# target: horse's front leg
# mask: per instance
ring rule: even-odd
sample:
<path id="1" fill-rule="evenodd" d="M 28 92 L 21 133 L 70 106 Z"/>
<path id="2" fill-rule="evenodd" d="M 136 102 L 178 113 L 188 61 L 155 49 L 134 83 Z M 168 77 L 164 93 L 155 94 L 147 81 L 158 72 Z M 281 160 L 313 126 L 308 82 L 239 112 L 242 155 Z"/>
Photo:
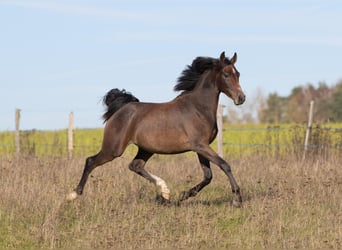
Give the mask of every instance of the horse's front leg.
<path id="1" fill-rule="evenodd" d="M 221 168 L 227 176 L 229 180 L 232 190 L 232 191 L 235 195 L 235 198 L 233 198 L 232 205 L 236 207 L 241 207 L 242 203 L 242 199 L 239 186 L 238 185 L 232 173 L 230 165 L 208 146 L 204 146 L 202 145 L 195 151 L 198 153 L 202 155 Z"/>
<path id="2" fill-rule="evenodd" d="M 189 190 L 187 191 L 182 192 L 180 196 L 179 201 L 182 201 L 189 198 L 194 196 L 206 186 L 211 182 L 212 178 L 212 172 L 210 168 L 210 164 L 209 160 L 202 156 L 203 155 L 198 154 L 198 156 L 204 175 L 204 179 L 198 184 Z"/>

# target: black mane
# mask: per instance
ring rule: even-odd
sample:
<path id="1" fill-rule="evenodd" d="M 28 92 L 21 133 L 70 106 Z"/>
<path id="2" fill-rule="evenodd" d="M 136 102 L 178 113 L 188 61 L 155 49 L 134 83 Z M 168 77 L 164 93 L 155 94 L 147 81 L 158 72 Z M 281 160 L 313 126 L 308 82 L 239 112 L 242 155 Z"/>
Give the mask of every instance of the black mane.
<path id="1" fill-rule="evenodd" d="M 191 91 L 196 85 L 199 79 L 203 73 L 207 70 L 211 70 L 215 68 L 220 66 L 220 62 L 219 59 L 216 59 L 208 57 L 197 57 L 197 58 L 193 60 L 192 64 L 187 66 L 183 71 L 177 81 L 177 83 L 174 88 L 175 91 Z M 226 58 L 224 63 L 228 64 L 231 62 Z"/>

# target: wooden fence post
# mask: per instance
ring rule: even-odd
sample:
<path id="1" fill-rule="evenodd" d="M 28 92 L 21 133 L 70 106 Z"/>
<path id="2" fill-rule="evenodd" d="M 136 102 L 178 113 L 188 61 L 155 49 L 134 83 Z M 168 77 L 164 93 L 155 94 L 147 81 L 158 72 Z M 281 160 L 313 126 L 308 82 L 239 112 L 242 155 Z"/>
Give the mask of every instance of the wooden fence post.
<path id="1" fill-rule="evenodd" d="M 71 159 L 73 155 L 73 137 L 74 121 L 74 116 L 73 112 L 70 112 L 69 116 L 68 133 L 68 155 L 69 159 Z"/>
<path id="2" fill-rule="evenodd" d="M 218 132 L 217 137 L 218 155 L 222 157 L 223 157 L 223 113 L 224 105 L 220 104 L 218 105 L 217 114 L 217 124 Z"/>
<path id="3" fill-rule="evenodd" d="M 313 112 L 314 104 L 314 100 L 310 101 L 310 106 L 309 113 L 308 124 L 306 132 L 305 140 L 304 145 L 303 159 L 304 161 L 306 157 L 307 147 L 308 149 L 309 138 L 311 134 L 312 126 Z"/>
<path id="4" fill-rule="evenodd" d="M 17 157 L 20 153 L 20 112 L 21 110 L 17 108 L 15 111 L 15 145 Z"/>

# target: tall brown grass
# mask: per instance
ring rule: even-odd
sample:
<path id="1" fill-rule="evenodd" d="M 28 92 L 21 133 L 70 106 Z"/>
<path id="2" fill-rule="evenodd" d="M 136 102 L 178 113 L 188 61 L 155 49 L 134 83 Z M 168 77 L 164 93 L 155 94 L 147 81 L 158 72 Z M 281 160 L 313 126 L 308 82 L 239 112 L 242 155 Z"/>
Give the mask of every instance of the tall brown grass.
<path id="1" fill-rule="evenodd" d="M 72 190 L 78 182 L 83 169 L 84 157 L 68 160 L 64 158 L 30 157 L 15 158 L 1 157 L 0 162 L 0 249 L 19 248 L 33 249 L 40 248 L 104 248 L 127 249 L 185 248 L 189 249 L 210 248 L 244 248 L 248 249 L 263 248 L 342 248 L 342 178 L 341 157 L 307 159 L 305 163 L 298 161 L 298 157 L 290 156 L 276 159 L 271 157 L 254 156 L 238 159 L 226 159 L 231 163 L 234 174 L 242 190 L 244 204 L 242 208 L 235 208 L 230 205 L 231 195 L 229 184 L 226 177 L 216 166 L 212 166 L 214 175 L 213 182 L 196 196 L 179 205 L 175 202 L 180 192 L 198 183 L 202 178 L 202 173 L 194 153 L 181 156 L 154 156 L 147 165 L 148 170 L 166 180 L 170 188 L 173 202 L 168 206 L 158 204 L 155 200 L 158 190 L 144 179 L 129 171 L 127 167 L 131 157 L 126 155 L 95 170 L 87 184 L 83 196 L 71 203 L 65 201 L 66 194 Z"/>

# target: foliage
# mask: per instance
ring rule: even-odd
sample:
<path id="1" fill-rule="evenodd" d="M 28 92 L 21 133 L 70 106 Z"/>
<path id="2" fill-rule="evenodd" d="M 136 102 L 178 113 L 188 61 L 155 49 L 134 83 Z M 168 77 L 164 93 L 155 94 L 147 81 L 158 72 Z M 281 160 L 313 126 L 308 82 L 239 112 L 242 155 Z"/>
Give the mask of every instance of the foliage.
<path id="1" fill-rule="evenodd" d="M 264 123 L 301 123 L 307 120 L 308 114 L 309 104 L 311 100 L 315 101 L 314 117 L 315 121 L 322 123 L 323 122 L 342 122 L 342 109 L 340 108 L 342 105 L 342 82 L 337 83 L 335 86 L 329 87 L 325 82 L 320 82 L 316 88 L 313 84 L 308 84 L 304 86 L 298 86 L 292 89 L 290 96 L 280 96 L 276 93 L 270 93 L 266 101 L 266 106 L 261 108 L 258 112 L 259 114 L 259 120 Z"/>
<path id="2" fill-rule="evenodd" d="M 338 121 L 342 120 L 342 82 L 341 82 L 334 88 L 333 95 L 332 101 L 328 105 L 331 109 L 332 117 L 334 117 L 334 120 Z"/>
<path id="3" fill-rule="evenodd" d="M 288 98 L 279 96 L 277 93 L 272 93 L 268 96 L 267 103 L 267 108 L 259 112 L 259 119 L 264 123 L 280 123 L 284 121 L 285 109 L 285 105 L 287 101 L 287 99 Z"/>

